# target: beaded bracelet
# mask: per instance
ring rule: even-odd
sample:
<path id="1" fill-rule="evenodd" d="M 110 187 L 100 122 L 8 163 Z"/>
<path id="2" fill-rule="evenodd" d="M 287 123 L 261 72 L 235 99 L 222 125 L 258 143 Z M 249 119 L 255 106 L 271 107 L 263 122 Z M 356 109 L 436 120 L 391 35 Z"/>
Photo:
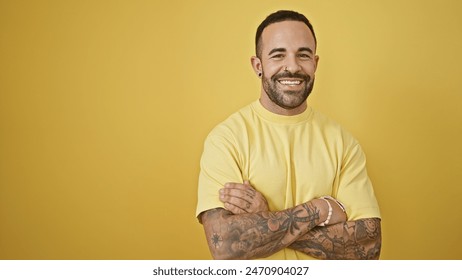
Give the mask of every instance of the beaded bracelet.
<path id="1" fill-rule="evenodd" d="M 336 203 L 341 209 L 345 214 L 346 212 L 346 207 L 339 201 L 333 197 L 331 196 L 323 196 L 320 198 L 328 199 L 333 201 L 336 202 Z"/>
<path id="2" fill-rule="evenodd" d="M 319 224 L 319 226 L 324 226 L 328 225 L 329 222 L 332 215 L 333 210 L 331 205 L 329 201 L 325 198 L 324 197 L 320 197 L 320 199 L 324 200 L 328 205 L 328 215 L 325 221 L 324 222 Z"/>

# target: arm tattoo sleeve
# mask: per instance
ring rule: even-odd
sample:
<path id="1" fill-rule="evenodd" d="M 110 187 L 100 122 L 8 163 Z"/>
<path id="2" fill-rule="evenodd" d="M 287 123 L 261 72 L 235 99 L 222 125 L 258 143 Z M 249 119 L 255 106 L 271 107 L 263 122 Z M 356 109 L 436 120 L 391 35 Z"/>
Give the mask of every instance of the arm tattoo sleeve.
<path id="1" fill-rule="evenodd" d="M 290 248 L 300 251 L 319 259 L 378 259 L 380 255 L 381 245 L 381 227 L 379 217 L 346 222 L 324 227 L 317 227 L 305 234 L 296 241 L 291 244 Z"/>
<path id="2" fill-rule="evenodd" d="M 234 215 L 225 209 L 219 208 L 204 212 L 201 217 L 204 227 L 209 247 L 212 254 L 215 259 L 250 259 L 268 256 L 288 246 L 298 238 L 313 228 L 320 223 L 320 212 L 312 203 L 308 202 L 286 210 L 277 212 L 260 212 L 258 213 Z"/>

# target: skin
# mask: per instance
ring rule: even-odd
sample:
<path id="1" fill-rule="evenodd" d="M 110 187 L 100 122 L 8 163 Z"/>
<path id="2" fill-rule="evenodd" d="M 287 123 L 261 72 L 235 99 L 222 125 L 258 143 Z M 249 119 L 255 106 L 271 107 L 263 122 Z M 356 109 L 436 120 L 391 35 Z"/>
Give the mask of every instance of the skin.
<path id="1" fill-rule="evenodd" d="M 323 227 L 317 226 L 327 220 L 329 206 L 324 200 L 314 199 L 291 208 L 280 211 L 269 211 L 268 204 L 264 196 L 246 180 L 243 184 L 232 182 L 226 184 L 219 194 L 224 207 L 205 211 L 199 217 L 203 224 L 210 251 L 215 259 L 251 259 L 269 256 L 284 248 L 290 248 L 321 259 L 379 259 L 381 243 L 381 234 L 380 219 L 376 218 L 348 221 L 346 215 L 334 201 L 330 202 L 333 212 L 328 225 Z M 261 54 L 251 57 L 251 64 L 258 77 L 261 72 L 262 84 L 260 102 L 268 110 L 276 114 L 291 116 L 304 112 L 307 107 L 307 98 L 312 88 L 319 59 L 315 52 L 316 47 L 313 35 L 304 23 L 296 21 L 284 21 L 268 25 L 261 35 Z"/>
<path id="2" fill-rule="evenodd" d="M 307 96 L 303 96 L 303 91 L 314 82 L 315 74 L 319 58 L 315 53 L 316 47 L 314 38 L 310 30 L 304 23 L 296 21 L 285 21 L 272 24 L 266 27 L 262 34 L 261 40 L 262 44 L 260 57 L 255 56 L 251 57 L 251 63 L 254 70 L 257 75 L 262 74 L 262 82 L 260 103 L 268 110 L 274 113 L 282 115 L 296 115 L 301 113 L 307 109 Z M 286 80 L 301 81 L 301 84 L 296 86 L 288 85 L 284 85 L 279 82 L 271 82 L 273 77 L 288 75 L 297 76 L 293 78 L 285 78 Z M 269 97 L 267 82 L 274 85 L 283 104 L 278 104 Z M 308 82 L 299 77 L 308 77 L 310 81 Z"/>
<path id="3" fill-rule="evenodd" d="M 225 209 L 219 208 L 214 209 L 203 212 L 200 218 L 203 224 L 207 238 L 209 248 L 214 259 L 252 259 L 265 257 L 269 256 L 282 249 L 289 246 L 327 219 L 326 203 L 318 198 L 309 202 L 301 204 L 285 210 L 272 212 L 255 209 L 256 213 L 251 213 L 235 214 Z M 333 224 L 345 221 L 346 217 L 342 212 L 337 210 L 332 219 Z M 232 185 L 229 190 L 233 188 Z"/>
<path id="4" fill-rule="evenodd" d="M 362 219 L 354 221 L 346 221 L 346 217 L 340 208 L 335 202 L 331 202 L 333 210 L 333 218 L 326 227 L 315 227 L 299 237 L 287 247 L 302 252 L 319 259 L 378 259 L 380 255 L 381 245 L 381 227 L 379 218 L 374 218 Z M 226 210 L 236 215 L 243 213 L 258 213 L 266 210 L 268 207 L 265 197 L 256 191 L 247 180 L 246 184 L 232 183 L 228 183 L 220 192 L 220 200 L 225 203 Z M 256 193 L 250 198 L 247 194 L 251 192 Z M 325 202 L 319 206 L 321 207 L 326 206 Z M 323 210 L 327 213 L 327 207 Z"/>
<path id="5" fill-rule="evenodd" d="M 234 214 L 255 213 L 269 211 L 267 202 L 265 197 L 261 193 L 257 191 L 251 186 L 249 181 L 245 181 L 244 184 L 229 183 L 225 184 L 225 188 L 219 191 L 220 199 L 224 204 L 225 209 L 229 210 Z"/>

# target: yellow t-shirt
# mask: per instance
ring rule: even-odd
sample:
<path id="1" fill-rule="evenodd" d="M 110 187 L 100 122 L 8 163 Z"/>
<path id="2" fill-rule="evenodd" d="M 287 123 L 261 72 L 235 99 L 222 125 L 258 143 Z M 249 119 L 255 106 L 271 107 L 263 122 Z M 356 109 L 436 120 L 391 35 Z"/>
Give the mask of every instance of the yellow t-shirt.
<path id="1" fill-rule="evenodd" d="M 196 217 L 203 211 L 224 206 L 217 194 L 226 182 L 242 182 L 247 179 L 255 189 L 262 193 L 267 200 L 271 211 L 277 211 L 287 209 L 324 195 L 331 195 L 345 204 L 349 221 L 364 218 L 380 217 L 379 209 L 370 180 L 367 174 L 365 156 L 357 141 L 337 124 L 309 107 L 303 113 L 293 116 L 277 115 L 265 109 L 258 100 L 235 113 L 213 129 L 206 139 L 200 164 L 201 168 L 199 178 Z M 284 249 L 269 257 L 269 259 L 313 259 L 306 254 L 290 249 Z"/>

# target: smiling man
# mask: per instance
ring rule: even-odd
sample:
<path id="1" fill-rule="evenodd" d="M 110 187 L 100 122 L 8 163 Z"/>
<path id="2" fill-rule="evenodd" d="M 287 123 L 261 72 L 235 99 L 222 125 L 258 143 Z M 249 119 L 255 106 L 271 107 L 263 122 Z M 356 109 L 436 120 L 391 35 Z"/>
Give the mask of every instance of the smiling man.
<path id="1" fill-rule="evenodd" d="M 319 58 L 316 54 L 317 43 L 313 27 L 306 17 L 294 11 L 279 11 L 268 16 L 258 27 L 256 35 L 256 55 L 251 58 L 252 67 L 262 82 L 260 98 L 237 112 L 213 129 L 205 141 L 199 178 L 197 216 L 204 227 L 206 237 L 212 256 L 216 259 L 251 259 L 260 258 L 283 259 L 379 259 L 381 244 L 381 224 L 379 208 L 367 173 L 363 151 L 355 139 L 337 124 L 308 106 L 307 99 L 313 88 Z"/>

